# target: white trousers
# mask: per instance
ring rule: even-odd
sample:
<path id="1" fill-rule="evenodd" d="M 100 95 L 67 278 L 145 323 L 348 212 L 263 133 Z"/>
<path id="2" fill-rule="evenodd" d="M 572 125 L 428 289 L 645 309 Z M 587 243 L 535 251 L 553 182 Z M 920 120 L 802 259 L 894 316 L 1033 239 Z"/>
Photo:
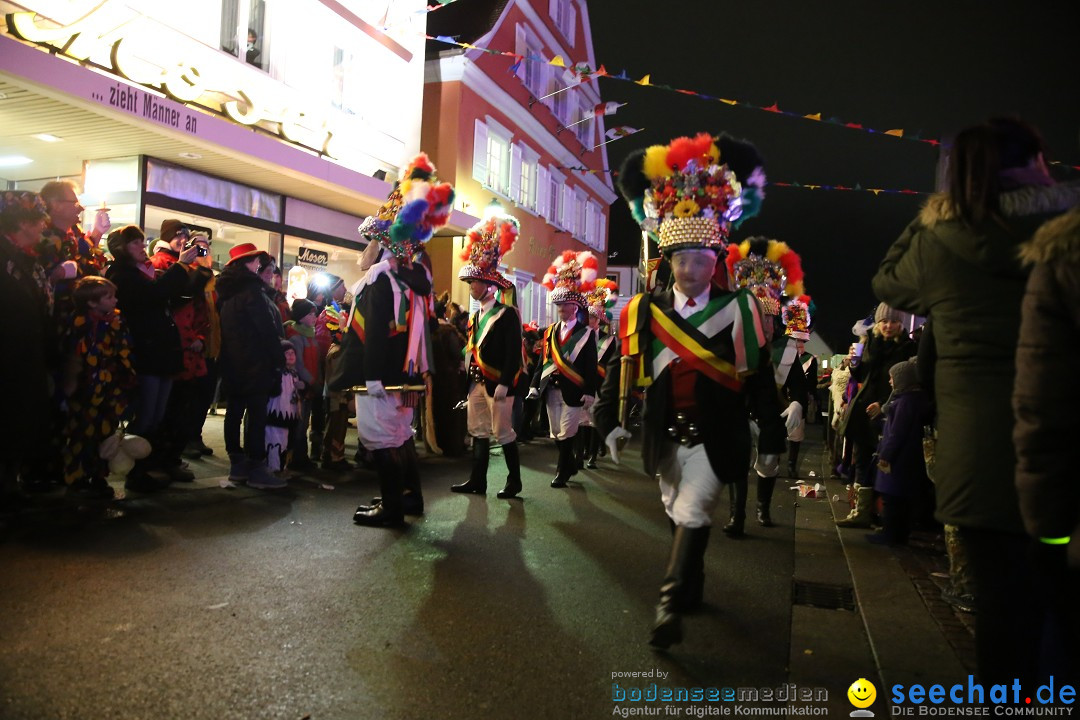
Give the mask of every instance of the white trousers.
<path id="1" fill-rule="evenodd" d="M 545 402 L 548 415 L 551 437 L 561 441 L 574 437 L 577 433 L 581 419 L 585 412 L 583 407 L 571 407 L 566 405 L 563 400 L 561 391 L 556 388 L 550 388 L 545 395 Z"/>
<path id="2" fill-rule="evenodd" d="M 666 447 L 660 462 L 659 483 L 662 501 L 667 515 L 675 524 L 693 528 L 711 526 L 713 513 L 718 503 L 721 484 L 712 469 L 703 443 L 689 448 L 680 444 L 666 443 Z"/>
<path id="3" fill-rule="evenodd" d="M 366 394 L 356 394 L 356 415 L 358 435 L 360 441 L 367 450 L 388 449 L 400 447 L 413 437 L 412 424 L 414 408 L 401 406 L 401 393 L 389 393 L 384 398 L 371 397 Z"/>
<path id="4" fill-rule="evenodd" d="M 512 417 L 514 398 L 511 394 L 497 403 L 486 391 L 485 383 L 475 381 L 469 391 L 467 409 L 467 430 L 472 437 L 482 439 L 494 437 L 499 445 L 505 445 L 516 441 L 516 433 L 513 428 Z"/>

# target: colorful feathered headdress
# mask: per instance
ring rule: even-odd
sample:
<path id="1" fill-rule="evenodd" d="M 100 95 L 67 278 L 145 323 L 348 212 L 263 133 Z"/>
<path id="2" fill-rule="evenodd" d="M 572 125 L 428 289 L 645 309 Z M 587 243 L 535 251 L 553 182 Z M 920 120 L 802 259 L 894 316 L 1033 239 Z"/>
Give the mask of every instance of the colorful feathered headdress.
<path id="1" fill-rule="evenodd" d="M 49 214 L 46 206 L 39 194 L 34 192 L 12 190 L 14 191 L 4 191 L 0 196 L 0 213 L 16 216 L 20 214 L 39 214 L 47 217 Z"/>
<path id="2" fill-rule="evenodd" d="M 542 284 L 551 291 L 550 300 L 554 304 L 567 303 L 574 303 L 583 308 L 585 307 L 585 293 L 594 289 L 597 277 L 598 263 L 595 256 L 589 251 L 577 252 L 567 249 L 555 259 L 545 275 Z"/>
<path id="3" fill-rule="evenodd" d="M 585 294 L 585 301 L 590 316 L 599 318 L 601 322 L 609 323 L 611 319 L 610 309 L 614 306 L 618 292 L 617 282 L 604 278 L 596 280 L 594 289 Z"/>
<path id="4" fill-rule="evenodd" d="M 764 188 L 767 182 L 764 167 L 764 160 L 757 148 L 747 140 L 736 138 L 722 131 L 716 139 L 723 161 L 735 175 L 742 188 L 742 214 L 733 223 L 733 227 L 738 228 L 745 221 L 759 214 L 765 195 Z"/>
<path id="5" fill-rule="evenodd" d="M 510 215 L 498 214 L 480 222 L 469 230 L 466 236 L 465 247 L 460 258 L 466 262 L 459 271 L 458 278 L 466 282 L 477 280 L 485 281 L 506 290 L 513 284 L 497 270 L 501 259 L 510 252 L 519 234 L 519 222 Z"/>
<path id="6" fill-rule="evenodd" d="M 755 235 L 738 245 L 728 245 L 725 260 L 732 288 L 749 288 L 760 302 L 765 313 L 771 315 L 780 315 L 783 298 L 796 297 L 804 293 L 804 273 L 801 266 L 801 258 L 785 243 Z"/>
<path id="7" fill-rule="evenodd" d="M 807 295 L 801 295 L 794 298 L 784 306 L 782 318 L 787 336 L 804 341 L 809 339 L 810 326 L 812 321 L 811 314 L 812 299 Z"/>
<path id="8" fill-rule="evenodd" d="M 448 223 L 455 192 L 449 183 L 439 183 L 435 175 L 436 170 L 426 154 L 421 153 L 410 162 L 404 173 L 404 179 L 397 184 L 382 207 L 375 214 L 365 219 L 358 229 L 361 235 L 378 242 L 395 256 L 401 258 L 410 258 L 421 249 L 437 229 Z"/>
<path id="9" fill-rule="evenodd" d="M 667 146 L 652 146 L 641 152 L 631 154 L 621 169 L 619 186 L 639 224 L 656 238 L 660 251 L 667 255 L 685 249 L 712 249 L 721 252 L 732 224 L 742 215 L 742 188 L 734 172 L 723 162 L 720 150 L 712 136 L 702 132 L 693 138 L 683 137 L 675 139 Z"/>

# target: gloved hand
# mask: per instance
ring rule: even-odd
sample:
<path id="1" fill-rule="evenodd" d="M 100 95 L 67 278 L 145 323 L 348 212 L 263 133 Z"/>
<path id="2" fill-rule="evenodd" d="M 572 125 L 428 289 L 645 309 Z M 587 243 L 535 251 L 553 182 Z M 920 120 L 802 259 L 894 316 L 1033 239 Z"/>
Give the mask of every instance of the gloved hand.
<path id="1" fill-rule="evenodd" d="M 375 380 L 371 380 L 365 382 L 368 397 L 381 398 L 386 398 L 387 394 L 381 381 Z"/>
<path id="2" fill-rule="evenodd" d="M 587 411 L 592 407 L 595 402 L 595 396 L 591 395 L 584 395 L 582 399 L 583 399 L 583 408 Z"/>
<path id="3" fill-rule="evenodd" d="M 494 399 L 496 402 L 501 401 L 506 399 L 509 389 L 507 385 L 500 384 L 495 388 Z"/>
<path id="4" fill-rule="evenodd" d="M 101 208 L 96 211 L 92 228 L 89 234 L 91 238 L 98 240 L 111 230 L 111 221 L 108 208 Z"/>
<path id="5" fill-rule="evenodd" d="M 526 399 L 534 399 L 539 398 L 540 394 L 537 388 L 533 387 L 530 387 L 528 394 Z"/>
<path id="6" fill-rule="evenodd" d="M 780 416 L 786 418 L 786 429 L 789 434 L 797 428 L 802 423 L 803 417 L 803 410 L 801 404 L 793 400 L 786 409 Z"/>
<path id="7" fill-rule="evenodd" d="M 777 477 L 779 473 L 779 455 L 775 454 L 759 454 L 754 466 L 756 473 L 761 477 L 767 478 L 772 477 Z"/>
<path id="8" fill-rule="evenodd" d="M 618 447 L 618 441 L 621 439 L 628 439 L 632 437 L 631 433 L 620 426 L 616 426 L 613 430 L 609 432 L 604 441 L 609 453 L 611 459 L 615 464 L 619 464 Z"/>

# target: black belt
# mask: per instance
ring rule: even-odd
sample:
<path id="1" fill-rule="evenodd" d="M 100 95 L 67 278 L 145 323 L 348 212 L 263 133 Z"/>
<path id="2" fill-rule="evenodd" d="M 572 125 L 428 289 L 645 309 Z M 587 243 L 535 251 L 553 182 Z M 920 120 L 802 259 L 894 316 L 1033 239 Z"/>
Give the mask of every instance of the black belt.
<path id="1" fill-rule="evenodd" d="M 692 447 L 702 442 L 702 432 L 700 424 L 696 418 L 684 412 L 676 412 L 673 422 L 669 426 L 667 430 L 668 437 L 673 441 L 688 447 Z"/>
<path id="2" fill-rule="evenodd" d="M 478 365 L 474 364 L 469 366 L 468 373 L 470 379 L 478 383 L 484 382 L 485 378 L 481 369 Z"/>

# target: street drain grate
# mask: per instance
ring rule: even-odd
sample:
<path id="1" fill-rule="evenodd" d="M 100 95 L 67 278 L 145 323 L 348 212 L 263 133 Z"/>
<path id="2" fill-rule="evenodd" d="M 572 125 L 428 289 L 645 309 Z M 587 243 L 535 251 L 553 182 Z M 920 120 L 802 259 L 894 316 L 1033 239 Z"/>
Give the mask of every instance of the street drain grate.
<path id="1" fill-rule="evenodd" d="M 793 584 L 793 604 L 810 606 L 829 609 L 839 609 L 855 611 L 856 607 L 853 588 L 849 586 L 795 580 Z"/>

